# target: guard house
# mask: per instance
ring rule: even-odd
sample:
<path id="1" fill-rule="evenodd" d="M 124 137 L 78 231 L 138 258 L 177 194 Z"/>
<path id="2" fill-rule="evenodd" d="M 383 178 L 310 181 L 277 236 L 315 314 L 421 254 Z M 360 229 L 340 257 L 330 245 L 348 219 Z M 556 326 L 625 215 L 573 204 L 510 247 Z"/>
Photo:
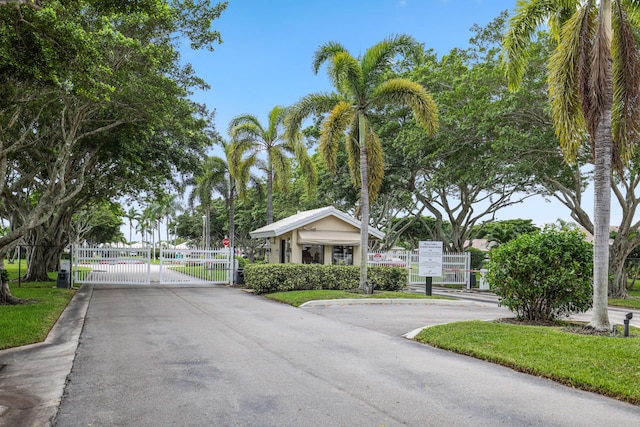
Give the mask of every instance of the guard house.
<path id="1" fill-rule="evenodd" d="M 300 212 L 294 215 L 250 232 L 252 238 L 267 238 L 267 258 L 270 263 L 287 263 L 360 265 L 360 230 L 361 222 L 331 206 Z M 380 239 L 384 238 L 384 233 L 369 226 L 369 239 Z"/>

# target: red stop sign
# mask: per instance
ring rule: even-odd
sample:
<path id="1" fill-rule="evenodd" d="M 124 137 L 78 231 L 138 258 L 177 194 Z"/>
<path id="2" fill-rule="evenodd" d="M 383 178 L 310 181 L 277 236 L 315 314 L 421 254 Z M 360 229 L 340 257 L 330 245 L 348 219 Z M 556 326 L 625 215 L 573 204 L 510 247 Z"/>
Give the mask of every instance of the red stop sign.
<path id="1" fill-rule="evenodd" d="M 228 238 L 226 236 L 222 241 L 223 245 L 226 247 L 228 246 L 230 242 Z"/>

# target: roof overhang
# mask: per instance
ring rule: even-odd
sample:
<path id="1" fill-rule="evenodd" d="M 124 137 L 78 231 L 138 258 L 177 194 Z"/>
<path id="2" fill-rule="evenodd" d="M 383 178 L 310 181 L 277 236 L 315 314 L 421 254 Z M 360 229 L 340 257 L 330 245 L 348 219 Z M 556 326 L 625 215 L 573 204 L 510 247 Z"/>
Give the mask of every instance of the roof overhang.
<path id="1" fill-rule="evenodd" d="M 298 230 L 298 238 L 297 242 L 300 244 L 335 245 L 354 246 L 360 246 L 360 232 L 332 231 L 322 231 Z"/>

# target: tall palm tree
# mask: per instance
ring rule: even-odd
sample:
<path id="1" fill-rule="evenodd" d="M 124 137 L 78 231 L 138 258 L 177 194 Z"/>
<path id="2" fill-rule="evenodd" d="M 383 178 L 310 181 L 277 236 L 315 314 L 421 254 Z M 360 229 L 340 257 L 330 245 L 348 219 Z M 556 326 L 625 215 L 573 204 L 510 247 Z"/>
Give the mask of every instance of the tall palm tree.
<path id="1" fill-rule="evenodd" d="M 142 212 L 141 216 L 141 220 L 143 224 L 143 228 L 147 235 L 147 242 L 151 242 L 152 254 L 152 258 L 155 258 L 155 229 L 157 220 L 156 219 L 156 214 L 153 209 L 151 205 L 145 208 Z"/>
<path id="2" fill-rule="evenodd" d="M 182 206 L 178 197 L 176 194 L 172 194 L 162 193 L 152 205 L 152 209 L 159 224 L 164 219 L 166 226 L 166 242 L 169 243 L 169 223 L 171 218 L 175 216 L 177 212 L 181 210 Z M 158 234 L 160 237 L 160 229 L 158 229 Z"/>
<path id="3" fill-rule="evenodd" d="M 337 93 L 321 93 L 307 95 L 290 108 L 290 113 L 287 119 L 287 134 L 297 134 L 304 119 L 311 115 L 329 113 L 323 122 L 320 140 L 320 150 L 328 169 L 335 171 L 339 140 L 346 134 L 346 149 L 348 153 L 352 180 L 355 186 L 360 188 L 361 239 L 360 288 L 365 291 L 369 291 L 367 283 L 367 263 L 369 212 L 370 200 L 375 200 L 383 180 L 384 168 L 381 142 L 370 125 L 369 117 L 372 112 L 390 105 L 411 107 L 419 123 L 429 135 L 435 134 L 438 125 L 437 108 L 432 98 L 420 84 L 404 78 L 386 78 L 385 72 L 399 54 L 422 55 L 423 49 L 411 36 L 401 35 L 388 38 L 369 48 L 361 58 L 356 59 L 340 44 L 333 42 L 320 46 L 314 55 L 313 68 L 316 75 L 323 63 L 328 62 L 327 71 Z"/>
<path id="4" fill-rule="evenodd" d="M 211 208 L 213 200 L 213 194 L 216 192 L 222 195 L 226 198 L 228 193 L 228 184 L 226 178 L 227 167 L 225 161 L 219 157 L 215 156 L 210 156 L 203 160 L 201 173 L 196 176 L 193 183 L 194 187 L 188 198 L 189 206 L 193 207 L 194 201 L 198 200 L 203 208 L 205 216 L 205 238 L 203 243 L 207 249 L 210 247 L 210 224 Z"/>
<path id="5" fill-rule="evenodd" d="M 507 76 L 511 89 L 516 89 L 524 74 L 528 57 L 527 47 L 538 26 L 547 23 L 558 44 L 548 64 L 549 70 L 548 82 L 553 121 L 565 158 L 571 163 L 575 162 L 580 145 L 590 141 L 594 162 L 594 276 L 593 313 L 589 326 L 598 330 L 606 330 L 610 327 L 608 315 L 608 272 L 611 184 L 612 166 L 621 171 L 624 163 L 631 157 L 640 126 L 637 100 L 639 93 L 640 69 L 638 65 L 638 47 L 634 35 L 640 24 L 640 2 L 632 0 L 520 0 L 505 35 L 503 50 Z"/>
<path id="6" fill-rule="evenodd" d="M 266 156 L 266 167 L 265 171 L 267 182 L 267 224 L 271 224 L 273 220 L 273 189 L 282 190 L 287 188 L 290 179 L 291 169 L 287 153 L 294 155 L 300 166 L 306 179 L 307 192 L 313 192 L 318 175 L 314 165 L 310 159 L 305 146 L 302 142 L 299 133 L 289 133 L 285 138 L 284 131 L 284 122 L 287 110 L 283 107 L 277 105 L 269 112 L 267 127 L 263 126 L 256 116 L 249 114 L 241 115 L 233 118 L 229 124 L 229 134 L 232 140 L 231 152 L 232 163 L 236 163 L 247 154 L 251 157 L 255 157 L 264 152 Z"/>
<path id="7" fill-rule="evenodd" d="M 125 216 L 129 222 L 130 233 L 129 244 L 132 244 L 132 234 L 134 226 L 133 227 L 133 222 L 134 220 L 138 220 L 139 214 L 137 210 L 133 207 L 128 207 L 130 208 L 126 211 Z"/>

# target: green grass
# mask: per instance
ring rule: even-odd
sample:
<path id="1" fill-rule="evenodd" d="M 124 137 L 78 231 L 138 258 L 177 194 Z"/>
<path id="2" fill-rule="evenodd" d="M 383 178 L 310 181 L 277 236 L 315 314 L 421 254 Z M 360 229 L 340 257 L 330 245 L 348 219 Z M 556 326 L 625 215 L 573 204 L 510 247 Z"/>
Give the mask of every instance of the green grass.
<path id="1" fill-rule="evenodd" d="M 606 336 L 583 335 L 567 331 L 564 327 L 514 325 L 505 323 L 473 321 L 453 323 L 426 328 L 416 337 L 417 341 L 455 352 L 468 355 L 506 366 L 522 372 L 551 379 L 570 386 L 598 393 L 640 405 L 640 373 L 638 357 L 640 353 L 640 342 L 639 331 L 633 327 L 630 338 Z"/>
<path id="2" fill-rule="evenodd" d="M 10 288 L 12 295 L 27 301 L 27 304 L 17 305 L 0 305 L 0 349 L 4 349 L 44 341 L 49 332 L 76 292 L 72 289 L 57 289 L 55 281 L 47 282 L 37 282 L 21 283 L 19 288 L 17 282 L 11 281 Z M 8 269 L 10 281 L 16 279 L 18 275 L 18 264 L 6 264 L 4 268 Z M 23 275 L 26 270 L 24 263 L 20 268 Z M 54 280 L 57 276 L 57 272 L 49 275 Z"/>
<path id="3" fill-rule="evenodd" d="M 629 293 L 629 298 L 625 299 L 609 299 L 609 305 L 614 306 L 625 307 L 629 308 L 640 309 L 640 290 L 630 290 Z"/>
<path id="4" fill-rule="evenodd" d="M 404 292 L 378 292 L 372 295 L 340 290 L 305 290 L 301 291 L 278 292 L 264 295 L 267 298 L 289 304 L 297 307 L 309 301 L 316 300 L 344 299 L 353 298 L 404 298 L 421 299 L 425 298 L 440 299 L 453 299 L 444 297 L 432 296 L 431 297 L 420 294 Z"/>
<path id="5" fill-rule="evenodd" d="M 195 264 L 193 265 L 186 265 L 182 266 L 170 267 L 170 269 L 178 272 L 199 278 L 204 280 L 213 281 L 226 281 L 227 279 L 226 271 L 217 269 L 210 269 L 205 266 Z"/>

